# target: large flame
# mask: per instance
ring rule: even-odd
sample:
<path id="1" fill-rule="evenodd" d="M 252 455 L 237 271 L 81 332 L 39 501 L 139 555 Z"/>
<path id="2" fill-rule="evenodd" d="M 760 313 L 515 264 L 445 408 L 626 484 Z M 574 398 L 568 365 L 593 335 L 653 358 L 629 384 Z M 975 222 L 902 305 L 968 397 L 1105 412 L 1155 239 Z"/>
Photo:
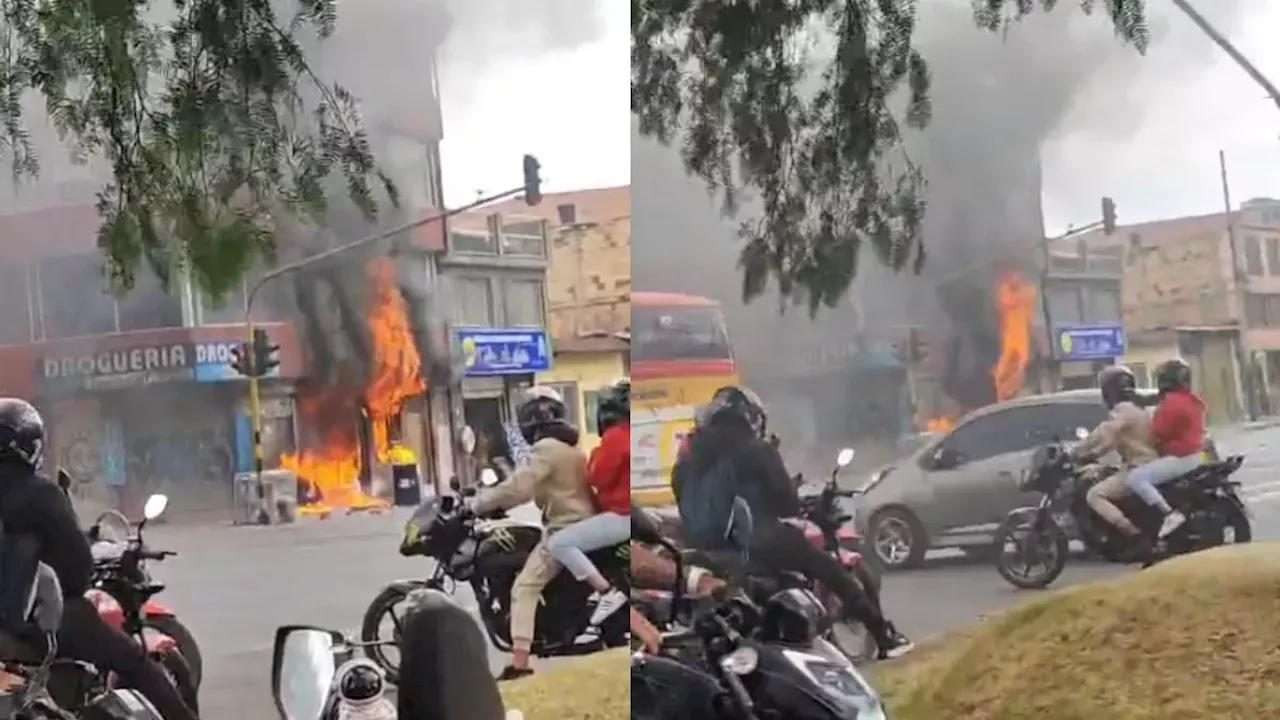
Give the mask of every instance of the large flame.
<path id="1" fill-rule="evenodd" d="M 1000 352 L 998 361 L 992 369 L 992 376 L 997 400 L 1002 401 L 1017 396 L 1024 385 L 1026 368 L 1030 359 L 1031 335 L 1037 297 L 1036 289 L 1015 272 L 1008 271 L 1000 274 L 995 293 L 996 307 L 999 315 L 1000 331 Z"/>
<path id="2" fill-rule="evenodd" d="M 335 509 L 362 510 L 386 508 L 387 502 L 363 493 L 358 482 L 362 457 L 356 429 L 356 419 L 362 406 L 370 421 L 374 456 L 384 463 L 391 445 L 388 428 L 407 400 L 425 391 L 426 383 L 421 377 L 421 358 L 414 344 L 404 300 L 397 286 L 395 268 L 391 260 L 382 258 L 369 263 L 368 272 L 374 288 L 367 318 L 370 339 L 373 347 L 370 379 L 362 390 L 332 388 L 299 403 L 299 415 L 304 424 L 317 430 L 320 443 L 299 453 L 281 457 L 281 466 L 293 472 L 310 486 L 314 496 L 299 509 L 302 514 L 326 517 Z"/>

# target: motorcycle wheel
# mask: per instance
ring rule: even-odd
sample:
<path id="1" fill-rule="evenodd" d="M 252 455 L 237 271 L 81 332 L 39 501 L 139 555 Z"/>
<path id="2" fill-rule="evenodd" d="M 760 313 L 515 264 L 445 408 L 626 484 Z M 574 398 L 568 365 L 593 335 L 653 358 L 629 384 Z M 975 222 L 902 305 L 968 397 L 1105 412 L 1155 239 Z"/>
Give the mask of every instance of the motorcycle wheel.
<path id="1" fill-rule="evenodd" d="M 195 714 L 199 715 L 198 687 L 194 680 L 191 668 L 179 650 L 154 654 L 153 658 L 158 662 L 178 691 L 184 702 Z"/>
<path id="2" fill-rule="evenodd" d="M 1025 572 L 1015 571 L 1015 563 L 1021 565 L 1021 559 L 1028 550 L 1026 543 L 1031 541 L 1032 519 L 1023 517 L 1007 518 L 995 534 L 994 545 L 997 550 L 996 567 L 1001 577 L 1012 585 L 1021 589 L 1041 589 L 1053 583 L 1065 569 L 1069 552 L 1069 543 L 1066 533 L 1054 522 L 1047 522 L 1042 526 L 1034 539 L 1035 557 L 1042 561 L 1036 565 L 1043 568 L 1043 572 L 1032 572 L 1033 568 L 1027 567 Z"/>
<path id="3" fill-rule="evenodd" d="M 202 682 L 202 657 L 197 643 L 193 635 L 176 617 L 166 616 L 156 616 L 145 618 L 145 625 L 170 637 L 176 642 L 179 650 L 189 669 L 194 687 L 199 688 Z"/>
<path id="4" fill-rule="evenodd" d="M 361 628 L 361 641 L 367 643 L 379 643 L 389 639 L 398 642 L 400 631 L 400 618 L 395 612 L 395 607 L 408 599 L 408 593 L 398 588 L 389 586 L 383 589 L 371 602 L 364 615 Z M 365 647 L 365 653 L 385 671 L 387 681 L 397 685 L 399 681 L 399 652 L 385 645 L 378 644 Z M 392 638 L 380 638 L 383 618 L 387 615 L 391 616 L 394 629 Z"/>

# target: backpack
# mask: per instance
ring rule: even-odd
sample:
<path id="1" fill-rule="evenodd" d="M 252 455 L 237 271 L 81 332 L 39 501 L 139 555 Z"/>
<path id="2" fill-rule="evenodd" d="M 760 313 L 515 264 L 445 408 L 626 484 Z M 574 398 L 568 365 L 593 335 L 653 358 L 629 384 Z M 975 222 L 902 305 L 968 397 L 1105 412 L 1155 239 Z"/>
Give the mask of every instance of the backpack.
<path id="1" fill-rule="evenodd" d="M 722 458 L 708 470 L 697 476 L 683 477 L 679 483 L 673 483 L 685 544 L 691 549 L 714 552 L 733 548 L 728 538 L 737 492 L 737 480 L 734 460 L 730 455 Z M 691 472 L 692 468 L 682 468 L 685 473 Z"/>

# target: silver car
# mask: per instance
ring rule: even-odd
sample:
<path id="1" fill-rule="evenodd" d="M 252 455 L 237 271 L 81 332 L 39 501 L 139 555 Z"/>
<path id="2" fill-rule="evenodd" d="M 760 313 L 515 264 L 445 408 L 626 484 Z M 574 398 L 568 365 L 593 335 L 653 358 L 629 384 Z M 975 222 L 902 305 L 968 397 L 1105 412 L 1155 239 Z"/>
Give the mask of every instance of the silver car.
<path id="1" fill-rule="evenodd" d="M 1073 438 L 1077 428 L 1092 429 L 1107 417 L 1098 389 L 1021 397 L 982 408 L 962 418 L 952 430 L 934 435 L 895 464 L 875 472 L 857 501 L 857 516 L 867 550 L 888 570 L 919 566 L 929 549 L 958 548 L 969 554 L 982 557 L 991 549 L 994 531 L 1008 512 L 1033 500 L 1018 489 L 1018 477 L 1027 469 L 1032 452 L 1054 435 Z"/>

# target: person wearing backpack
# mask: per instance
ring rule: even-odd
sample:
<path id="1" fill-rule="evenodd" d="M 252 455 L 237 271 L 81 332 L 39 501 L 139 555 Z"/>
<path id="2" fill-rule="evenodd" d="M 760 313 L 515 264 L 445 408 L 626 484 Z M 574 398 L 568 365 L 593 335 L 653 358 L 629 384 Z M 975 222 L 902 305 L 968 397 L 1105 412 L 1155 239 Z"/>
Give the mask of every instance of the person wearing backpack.
<path id="1" fill-rule="evenodd" d="M 751 510 L 754 531 L 747 548 L 752 566 L 776 572 L 798 572 L 823 584 L 839 597 L 847 614 L 864 625 L 877 643 L 881 659 L 902 656 L 914 646 L 889 623 L 855 577 L 835 558 L 809 543 L 800 524 L 802 511 L 797 491 L 776 447 L 766 436 L 767 415 L 760 400 L 748 389 L 730 386 L 718 390 L 702 414 L 703 423 L 694 431 L 688 448 L 673 470 L 673 487 L 687 547 L 706 552 L 737 550 L 729 537 L 734 501 L 740 497 Z"/>

